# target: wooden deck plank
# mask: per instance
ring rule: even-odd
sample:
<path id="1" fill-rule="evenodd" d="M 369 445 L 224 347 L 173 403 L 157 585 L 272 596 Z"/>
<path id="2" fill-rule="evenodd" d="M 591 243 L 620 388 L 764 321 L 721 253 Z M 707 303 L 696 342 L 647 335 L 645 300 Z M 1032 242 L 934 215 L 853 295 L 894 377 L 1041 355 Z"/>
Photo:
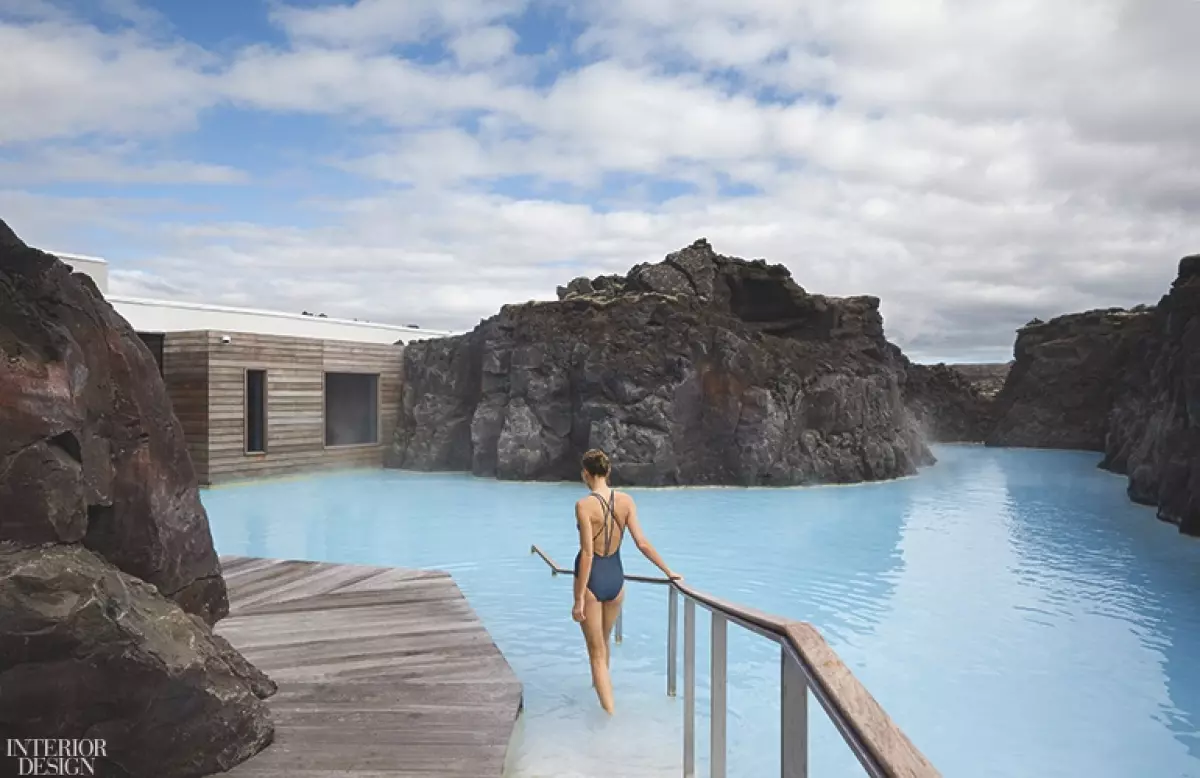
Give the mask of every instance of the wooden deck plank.
<path id="1" fill-rule="evenodd" d="M 236 558 L 222 557 L 221 561 L 222 571 L 227 583 L 235 576 L 242 576 L 258 570 L 270 567 L 275 564 L 275 560 L 256 558 L 248 558 L 240 557 Z"/>
<path id="2" fill-rule="evenodd" d="M 286 581 L 279 579 L 277 585 L 264 587 L 262 583 L 253 593 L 247 588 L 239 598 L 237 604 L 239 611 L 251 610 L 262 604 L 274 606 L 291 601 L 338 591 L 343 587 L 363 580 L 378 577 L 374 570 L 357 566 L 348 566 L 331 565 L 320 569 L 313 568 L 312 574 Z"/>
<path id="3" fill-rule="evenodd" d="M 351 778 L 457 778 L 501 775 L 522 703 L 520 683 L 450 576 L 439 572 L 238 557 L 222 557 L 232 612 L 216 629 L 280 686 L 269 702 L 277 730 L 274 745 L 228 773 L 236 778 L 325 778 L 336 775 Z"/>
<path id="4" fill-rule="evenodd" d="M 423 581 L 449 575 L 439 571 L 412 570 L 402 569 L 392 569 L 382 571 L 376 576 L 342 587 L 339 592 L 362 591 L 374 591 L 382 588 L 386 589 L 398 586 L 405 586 L 413 582 Z"/>

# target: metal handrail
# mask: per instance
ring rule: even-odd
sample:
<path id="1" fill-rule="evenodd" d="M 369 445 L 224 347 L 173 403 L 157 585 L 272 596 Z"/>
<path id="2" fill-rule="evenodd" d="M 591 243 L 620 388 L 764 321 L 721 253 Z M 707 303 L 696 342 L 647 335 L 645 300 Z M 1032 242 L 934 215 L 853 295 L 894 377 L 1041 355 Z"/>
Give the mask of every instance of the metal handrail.
<path id="1" fill-rule="evenodd" d="M 552 569 L 552 574 L 561 574 L 574 575 L 574 570 L 563 568 L 558 565 L 534 544 L 531 548 L 531 553 L 539 555 Z M 625 574 L 625 580 L 642 583 L 659 584 L 666 584 L 670 583 L 669 579 L 662 577 L 651 577 Z"/>
<path id="2" fill-rule="evenodd" d="M 940 774 L 918 750 L 841 661 L 811 624 L 787 619 L 719 599 L 677 580 L 626 574 L 626 581 L 669 586 L 668 619 L 667 694 L 675 697 L 676 686 L 677 626 L 677 597 L 684 597 L 684 677 L 685 687 L 683 775 L 688 778 L 695 776 L 695 607 L 697 603 L 712 613 L 710 775 L 714 778 L 726 778 L 726 684 L 727 622 L 731 621 L 781 645 L 781 778 L 806 778 L 808 771 L 807 691 L 811 691 L 868 774 L 874 778 L 940 778 Z M 559 566 L 534 544 L 530 552 L 541 557 L 554 574 L 574 575 L 574 571 Z M 615 625 L 617 643 L 621 642 L 621 615 Z"/>

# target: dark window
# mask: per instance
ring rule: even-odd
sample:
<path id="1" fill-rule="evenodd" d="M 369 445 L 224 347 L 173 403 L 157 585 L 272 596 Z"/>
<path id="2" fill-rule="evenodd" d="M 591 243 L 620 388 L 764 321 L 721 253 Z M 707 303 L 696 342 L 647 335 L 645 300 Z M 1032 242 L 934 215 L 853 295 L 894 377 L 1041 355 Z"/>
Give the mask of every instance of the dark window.
<path id="1" fill-rule="evenodd" d="M 378 374 L 325 373 L 325 446 L 332 446 L 377 444 L 379 435 L 378 424 Z"/>
<path id="2" fill-rule="evenodd" d="M 262 453 L 266 451 L 266 370 L 247 370 L 245 392 L 246 403 L 245 412 L 245 436 L 247 453 Z"/>
<path id="3" fill-rule="evenodd" d="M 137 333 L 139 337 L 151 352 L 157 364 L 160 375 L 162 374 L 164 339 L 164 334 L 144 333 Z"/>

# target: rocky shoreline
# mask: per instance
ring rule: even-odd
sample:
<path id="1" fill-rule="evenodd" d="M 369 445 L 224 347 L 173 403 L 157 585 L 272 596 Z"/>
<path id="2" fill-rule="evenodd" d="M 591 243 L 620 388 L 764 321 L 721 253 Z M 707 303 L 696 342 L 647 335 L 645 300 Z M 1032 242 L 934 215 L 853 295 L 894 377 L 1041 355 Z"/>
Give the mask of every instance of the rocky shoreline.
<path id="1" fill-rule="evenodd" d="M 388 465 L 415 470 L 457 470 L 504 479 L 565 480 L 577 478 L 579 454 L 593 446 L 607 449 L 621 465 L 617 477 L 622 484 L 655 486 L 683 484 L 780 485 L 871 481 L 908 475 L 934 461 L 926 440 L 982 440 L 979 426 L 992 402 L 984 392 L 950 368 L 913 365 L 884 335 L 878 297 L 835 298 L 810 293 L 797 285 L 783 266 L 719 255 L 702 239 L 657 263 L 635 266 L 624 276 L 582 277 L 559 289 L 559 300 L 507 306 L 466 335 L 409 344 L 405 352 L 403 405 Z"/>
<path id="2" fill-rule="evenodd" d="M 1199 255 L 1182 258 L 1172 288 L 1156 305 L 1091 311 L 1061 316 L 1047 322 L 1033 321 L 1017 333 L 1014 367 L 998 400 L 999 423 L 987 441 L 989 445 L 1084 449 L 1103 453 L 1101 467 L 1129 477 L 1128 496 L 1136 502 L 1156 507 L 1159 519 L 1178 525 L 1182 533 L 1200 536 L 1200 259 Z"/>

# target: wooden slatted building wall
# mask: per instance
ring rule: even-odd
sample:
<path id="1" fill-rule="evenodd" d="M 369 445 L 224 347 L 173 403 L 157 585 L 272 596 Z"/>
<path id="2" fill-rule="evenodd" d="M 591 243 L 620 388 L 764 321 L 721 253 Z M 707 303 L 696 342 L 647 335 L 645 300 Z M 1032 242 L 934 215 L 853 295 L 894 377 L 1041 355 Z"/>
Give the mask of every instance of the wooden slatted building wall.
<path id="1" fill-rule="evenodd" d="M 264 335 L 207 331 L 166 333 L 164 349 L 164 379 L 184 429 L 201 484 L 209 484 L 317 470 L 382 466 L 384 449 L 391 440 L 399 412 L 403 346 L 359 343 Z M 325 443 L 325 376 L 326 372 L 378 374 L 378 439 L 374 444 L 327 447 Z M 266 452 L 248 454 L 246 434 L 246 370 L 263 370 L 266 374 Z"/>
<path id="2" fill-rule="evenodd" d="M 208 484 L 208 429 L 209 421 L 207 332 L 177 332 L 163 337 L 161 372 L 176 415 L 182 425 L 186 443 L 199 483 Z"/>

